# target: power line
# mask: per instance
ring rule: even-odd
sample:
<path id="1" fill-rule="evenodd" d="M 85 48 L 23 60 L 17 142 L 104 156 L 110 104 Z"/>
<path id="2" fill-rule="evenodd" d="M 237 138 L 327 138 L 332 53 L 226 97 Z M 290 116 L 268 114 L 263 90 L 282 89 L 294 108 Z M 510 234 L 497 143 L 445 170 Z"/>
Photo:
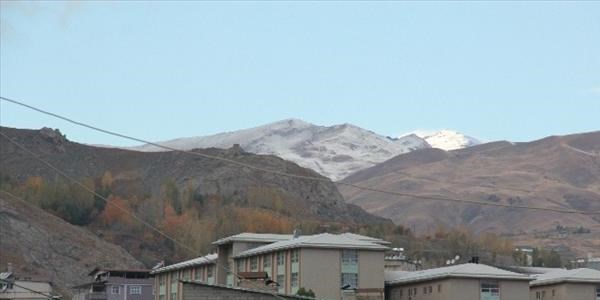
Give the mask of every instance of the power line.
<path id="1" fill-rule="evenodd" d="M 6 280 L 4 279 L 0 279 L 0 281 L 1 281 L 7 284 L 11 284 L 13 285 L 21 288 L 28 291 L 41 295 L 47 298 L 48 299 L 56 299 L 55 296 L 54 296 L 50 294 L 46 294 L 42 292 L 28 288 L 18 284 L 13 281 Z M 58 298 L 60 298 L 59 296 Z"/>
<path id="2" fill-rule="evenodd" d="M 4 133 L 0 131 L 0 135 L 7 139 L 11 143 L 23 151 L 29 154 L 34 158 L 70 181 L 76 184 L 85 190 L 102 200 L 108 205 L 111 205 L 142 223 L 157 233 L 173 242 L 178 245 L 186 249 L 192 253 L 197 254 L 195 250 L 187 246 L 172 238 L 168 235 L 162 231 L 151 224 L 140 218 L 128 210 L 113 202 L 111 202 L 105 197 L 96 192 L 48 162 L 39 157 L 34 153 L 20 144 L 16 142 L 9 137 Z"/>
<path id="3" fill-rule="evenodd" d="M 260 167 L 230 159 L 202 153 L 182 150 L 160 144 L 120 133 L 104 129 L 85 123 L 51 112 L 32 106 L 16 100 L 0 96 L 0 99 L 53 117 L 63 120 L 76 125 L 84 127 L 107 134 L 150 145 L 167 150 L 199 156 L 206 158 L 217 160 L 254 170 L 267 173 L 294 178 L 324 182 L 347 186 L 358 189 L 368 191 L 397 196 L 428 200 L 441 201 L 488 206 L 519 209 L 543 211 L 571 214 L 593 215 L 600 214 L 600 211 L 590 212 L 552 208 L 518 205 L 489 202 L 432 195 L 423 195 L 392 191 L 368 187 L 341 181 L 332 181 L 327 178 L 294 174 Z"/>
<path id="4" fill-rule="evenodd" d="M 70 176 L 50 163 L 39 157 L 34 153 L 13 140 L 0 130 L 0 135 L 17 147 L 26 152 L 40 162 L 44 164 L 62 176 L 81 187 L 95 196 L 103 200 L 108 205 L 112 205 L 156 232 L 162 236 L 178 245 L 191 253 L 192 253 L 195 258 L 199 253 L 191 247 L 188 246 L 180 242 L 144 220 L 128 210 L 110 201 L 105 197 L 97 193 L 80 182 Z M 231 269 L 221 265 L 222 269 L 240 279 L 244 279 L 244 277 L 238 274 Z M 281 300 L 287 300 L 273 292 L 272 295 Z M 257 285 L 250 281 L 249 283 L 260 289 Z M 6 193 L 12 195 L 6 191 L 0 190 Z M 18 200 L 24 201 L 22 198 Z"/>

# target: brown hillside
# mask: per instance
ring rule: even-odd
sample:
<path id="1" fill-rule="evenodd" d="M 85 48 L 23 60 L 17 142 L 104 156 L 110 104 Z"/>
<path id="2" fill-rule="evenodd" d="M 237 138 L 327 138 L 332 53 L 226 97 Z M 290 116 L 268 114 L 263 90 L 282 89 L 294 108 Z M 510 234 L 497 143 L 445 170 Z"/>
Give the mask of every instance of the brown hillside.
<path id="1" fill-rule="evenodd" d="M 69 287 L 88 281 L 87 274 L 96 266 L 112 268 L 143 268 L 142 264 L 120 247 L 103 241 L 84 228 L 71 225 L 39 208 L 0 192 L 0 261 L 4 269 L 8 261 L 12 263 L 17 274 L 51 281 L 62 295 L 70 297 Z"/>
<path id="2" fill-rule="evenodd" d="M 356 224 L 390 222 L 374 216 L 355 206 L 346 203 L 334 184 L 329 181 L 304 180 L 271 174 L 240 167 L 221 161 L 180 152 L 141 152 L 110 148 L 93 147 L 69 141 L 57 131 L 45 128 L 41 130 L 26 130 L 1 127 L 2 132 L 73 177 L 79 180 L 91 182 L 97 189 L 104 175 L 111 172 L 110 195 L 121 197 L 114 202 L 124 205 L 158 227 L 187 242 L 197 249 L 207 252 L 212 239 L 241 230 L 256 231 L 291 231 L 299 222 L 332 223 L 343 226 Z M 148 266 L 162 259 L 188 258 L 190 254 L 157 236 L 115 209 L 103 210 L 89 213 L 92 219 L 88 226 L 97 234 L 112 242 L 119 244 Z M 30 188 L 64 181 L 55 172 L 9 142 L 4 138 L 0 138 L 0 149 L 3 179 L 24 195 L 39 194 L 41 189 Z M 196 152 L 222 157 L 261 167 L 301 175 L 325 178 L 315 172 L 274 156 L 249 154 L 236 147 L 229 149 L 195 149 Z M 45 189 L 54 193 L 70 189 L 59 186 Z M 175 213 L 168 205 L 176 208 L 175 199 L 183 207 Z M 35 179 L 40 177 L 44 184 L 35 184 Z M 40 195 L 38 202 L 44 202 L 45 198 Z M 56 205 L 52 203 L 46 205 L 51 209 Z M 58 215 L 64 210 L 58 209 Z"/>
<path id="3" fill-rule="evenodd" d="M 600 211 L 600 131 L 573 135 L 548 137 L 534 142 L 513 144 L 506 142 L 496 142 L 444 153 L 430 149 L 420 150 L 395 157 L 383 163 L 349 176 L 345 181 L 368 187 L 422 195 L 434 195 L 518 205 L 590 211 Z M 395 223 L 408 225 L 419 231 L 426 231 L 440 224 L 450 226 L 465 224 L 477 232 L 490 231 L 507 234 L 534 234 L 546 231 L 546 236 L 559 233 L 553 232 L 558 225 L 573 228 L 580 226 L 595 231 L 600 231 L 600 215 L 590 215 L 566 214 L 443 202 L 394 196 L 344 187 L 340 190 L 349 203 L 356 204 L 377 215 L 392 219 Z M 582 246 L 581 251 L 598 252 L 597 248 Z"/>

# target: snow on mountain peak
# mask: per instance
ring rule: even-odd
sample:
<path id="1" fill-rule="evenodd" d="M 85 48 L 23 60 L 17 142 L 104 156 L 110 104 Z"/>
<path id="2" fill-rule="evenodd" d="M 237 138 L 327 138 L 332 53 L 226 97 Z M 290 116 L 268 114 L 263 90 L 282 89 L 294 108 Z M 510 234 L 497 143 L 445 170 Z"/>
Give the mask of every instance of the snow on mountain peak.
<path id="1" fill-rule="evenodd" d="M 316 171 L 334 180 L 339 180 L 357 171 L 374 165 L 400 154 L 419 149 L 430 147 L 425 140 L 416 136 L 412 136 L 392 139 L 348 123 L 330 126 L 319 126 L 296 119 L 287 119 L 257 127 L 207 136 L 184 138 L 161 142 L 160 144 L 183 150 L 212 147 L 221 148 L 229 148 L 234 144 L 238 144 L 246 151 L 258 154 L 268 154 L 275 155 Z M 163 149 L 150 145 L 143 145 L 129 149 L 141 151 L 163 151 Z"/>
<path id="2" fill-rule="evenodd" d="M 482 143 L 479 140 L 456 131 L 451 130 L 447 129 L 436 131 L 427 131 L 419 130 L 412 133 L 422 138 L 434 148 L 442 149 L 447 151 L 451 150 L 460 149 L 476 145 Z"/>

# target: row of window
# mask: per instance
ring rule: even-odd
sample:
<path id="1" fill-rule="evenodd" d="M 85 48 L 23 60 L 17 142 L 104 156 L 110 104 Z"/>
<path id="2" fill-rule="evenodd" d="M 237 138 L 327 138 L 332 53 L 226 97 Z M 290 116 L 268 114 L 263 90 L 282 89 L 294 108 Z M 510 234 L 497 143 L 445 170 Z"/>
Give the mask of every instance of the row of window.
<path id="1" fill-rule="evenodd" d="M 430 286 L 423 286 L 422 289 L 422 294 L 426 295 L 429 294 L 433 294 L 434 292 L 433 286 L 429 285 Z M 407 291 L 407 296 L 411 297 L 417 295 L 419 290 L 416 286 L 412 288 L 408 288 Z M 404 289 L 400 289 L 398 290 L 397 291 L 398 295 L 397 295 L 400 300 L 404 295 Z M 437 292 L 440 293 L 442 292 L 442 285 L 438 283 L 437 288 Z"/>
<path id="2" fill-rule="evenodd" d="M 271 265 L 271 254 L 263 255 L 262 263 L 264 271 L 270 271 Z M 258 271 L 258 256 L 254 256 L 249 258 L 249 267 L 250 271 Z M 276 253 L 276 265 L 281 266 L 285 265 L 285 254 L 284 250 Z M 299 262 L 299 250 L 293 250 L 290 255 L 291 264 Z M 239 259 L 237 265 L 237 271 L 240 272 L 245 271 L 246 267 L 245 260 L 243 259 Z"/>
<path id="3" fill-rule="evenodd" d="M 214 266 L 206 266 L 206 276 L 204 274 L 203 270 L 199 267 L 195 269 L 194 276 L 194 280 L 198 281 L 202 281 L 206 278 L 206 281 L 210 281 L 214 275 Z M 191 275 L 192 269 L 184 269 L 186 270 L 172 272 L 171 275 L 174 280 L 178 279 L 182 279 L 187 280 L 191 279 Z M 159 286 L 165 286 L 167 279 L 167 274 L 159 275 Z"/>
<path id="4" fill-rule="evenodd" d="M 129 286 L 128 289 L 129 294 L 133 295 L 138 294 L 142 294 L 142 288 L 141 286 L 133 285 L 134 286 Z M 121 291 L 121 287 L 119 286 L 111 286 L 111 294 L 120 294 Z"/>

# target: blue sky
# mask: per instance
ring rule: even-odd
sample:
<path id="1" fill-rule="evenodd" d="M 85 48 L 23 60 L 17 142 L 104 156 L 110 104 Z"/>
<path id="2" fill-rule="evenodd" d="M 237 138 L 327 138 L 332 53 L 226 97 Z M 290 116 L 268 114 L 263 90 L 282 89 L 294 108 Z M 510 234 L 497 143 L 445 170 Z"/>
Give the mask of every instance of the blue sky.
<path id="1" fill-rule="evenodd" d="M 600 2 L 235 2 L 25 2 L 1 1 L 0 92 L 2 96 L 16 99 L 109 129 L 152 140 L 209 134 L 251 127 L 292 117 L 322 125 L 351 123 L 385 135 L 396 136 L 413 130 L 450 128 L 487 140 L 527 141 L 550 135 L 600 130 Z M 73 141 L 128 146 L 131 142 L 81 129 L 2 102 L 1 125 L 22 128 L 58 127 Z"/>

